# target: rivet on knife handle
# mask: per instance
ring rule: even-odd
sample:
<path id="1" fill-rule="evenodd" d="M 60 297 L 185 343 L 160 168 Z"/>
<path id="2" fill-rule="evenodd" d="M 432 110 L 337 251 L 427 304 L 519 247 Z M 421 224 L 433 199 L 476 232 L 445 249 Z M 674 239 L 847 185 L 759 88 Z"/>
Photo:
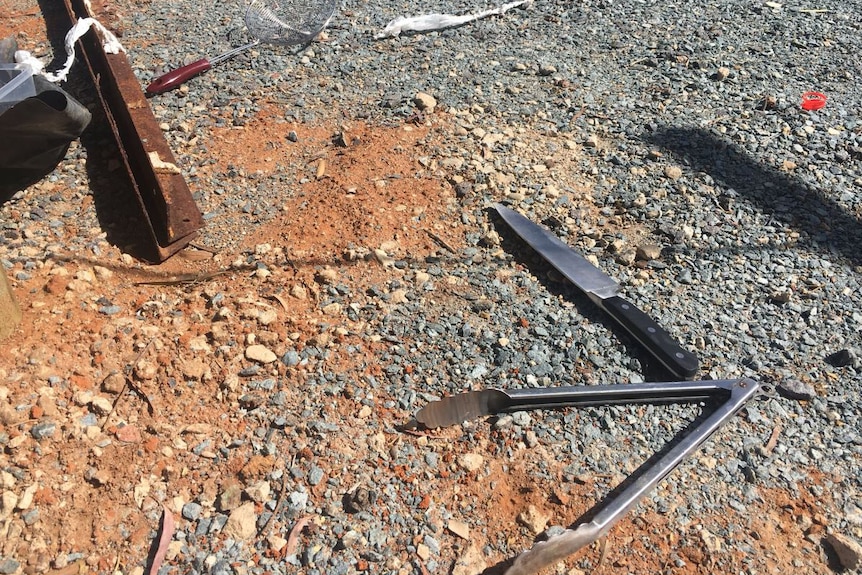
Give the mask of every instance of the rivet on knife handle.
<path id="1" fill-rule="evenodd" d="M 646 314 L 630 302 L 619 296 L 613 296 L 600 301 L 600 305 L 670 371 L 675 375 L 684 379 L 689 379 L 695 376 L 698 370 L 698 360 L 696 356 L 682 348 L 670 335 Z"/>

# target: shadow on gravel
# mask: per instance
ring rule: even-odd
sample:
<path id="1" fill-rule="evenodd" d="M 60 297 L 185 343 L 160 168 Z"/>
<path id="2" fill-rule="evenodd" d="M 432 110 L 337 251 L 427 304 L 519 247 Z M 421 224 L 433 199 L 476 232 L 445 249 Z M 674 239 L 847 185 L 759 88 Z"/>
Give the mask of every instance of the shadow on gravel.
<path id="1" fill-rule="evenodd" d="M 818 189 L 812 188 L 772 167 L 757 162 L 746 151 L 710 132 L 699 128 L 667 128 L 647 136 L 646 141 L 666 150 L 693 169 L 707 174 L 724 187 L 732 189 L 755 205 L 760 211 L 788 224 L 802 234 L 801 241 L 806 242 L 815 250 L 837 252 L 856 266 L 862 265 L 862 252 L 858 249 L 862 240 L 862 222 Z"/>
<path id="2" fill-rule="evenodd" d="M 674 381 L 679 379 L 670 372 L 607 314 L 591 301 L 588 296 L 580 291 L 560 275 L 555 268 L 518 236 L 500 217 L 496 210 L 489 208 L 487 212 L 501 238 L 501 246 L 507 253 L 512 254 L 521 264 L 525 265 L 530 273 L 539 279 L 551 295 L 563 298 L 575 304 L 577 311 L 586 321 L 603 325 L 613 333 L 625 349 L 624 353 L 639 362 L 644 380 L 656 382 Z M 577 374 L 567 374 L 566 378 L 571 378 L 571 383 L 566 379 L 558 383 L 562 385 L 577 384 Z M 552 230 L 556 227 L 553 221 L 540 222 Z M 664 328 L 674 335 L 674 326 L 665 325 Z M 577 326 L 572 326 L 572 331 L 577 340 Z M 590 358 L 586 356 L 583 360 L 589 362 Z"/>

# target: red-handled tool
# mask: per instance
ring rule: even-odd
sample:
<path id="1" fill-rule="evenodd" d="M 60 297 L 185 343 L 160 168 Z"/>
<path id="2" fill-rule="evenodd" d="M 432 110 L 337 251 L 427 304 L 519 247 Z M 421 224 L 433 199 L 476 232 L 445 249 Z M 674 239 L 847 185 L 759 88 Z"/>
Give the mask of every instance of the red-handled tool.
<path id="1" fill-rule="evenodd" d="M 245 22 L 249 33 L 255 40 L 210 59 L 204 58 L 166 73 L 153 81 L 145 90 L 148 95 L 160 94 L 175 88 L 192 78 L 208 70 L 219 63 L 261 43 L 281 45 L 297 45 L 309 43 L 326 27 L 335 10 L 338 0 L 297 0 L 269 8 L 266 4 L 267 0 L 251 0 L 245 12 Z"/>
<path id="2" fill-rule="evenodd" d="M 194 77 L 207 71 L 217 64 L 241 52 L 259 44 L 261 40 L 256 40 L 233 49 L 211 59 L 203 58 L 184 66 L 170 71 L 157 78 L 147 86 L 146 91 L 147 95 L 156 95 L 174 89 Z"/>

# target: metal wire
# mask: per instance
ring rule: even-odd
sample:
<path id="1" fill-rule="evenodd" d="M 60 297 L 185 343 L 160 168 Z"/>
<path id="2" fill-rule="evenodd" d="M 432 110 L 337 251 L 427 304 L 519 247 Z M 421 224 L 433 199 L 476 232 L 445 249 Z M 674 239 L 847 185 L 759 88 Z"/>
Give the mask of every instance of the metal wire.
<path id="1" fill-rule="evenodd" d="M 264 0 L 251 0 L 245 14 L 245 23 L 251 35 L 262 42 L 291 45 L 309 42 L 327 25 L 335 10 L 337 0 L 283 0 L 268 2 Z"/>

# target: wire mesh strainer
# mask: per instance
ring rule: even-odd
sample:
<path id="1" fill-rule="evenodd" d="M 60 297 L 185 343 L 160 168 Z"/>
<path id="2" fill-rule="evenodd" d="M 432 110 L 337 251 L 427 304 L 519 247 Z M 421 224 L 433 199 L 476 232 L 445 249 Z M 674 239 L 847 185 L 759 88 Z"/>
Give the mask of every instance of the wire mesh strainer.
<path id="1" fill-rule="evenodd" d="M 217 64 L 261 43 L 281 45 L 296 45 L 310 42 L 325 28 L 334 13 L 338 0 L 251 0 L 247 7 L 244 20 L 249 33 L 255 40 L 211 58 L 204 58 L 173 70 L 155 79 L 145 90 L 148 95 L 160 94 L 175 88 L 191 78 L 208 70 Z"/>

